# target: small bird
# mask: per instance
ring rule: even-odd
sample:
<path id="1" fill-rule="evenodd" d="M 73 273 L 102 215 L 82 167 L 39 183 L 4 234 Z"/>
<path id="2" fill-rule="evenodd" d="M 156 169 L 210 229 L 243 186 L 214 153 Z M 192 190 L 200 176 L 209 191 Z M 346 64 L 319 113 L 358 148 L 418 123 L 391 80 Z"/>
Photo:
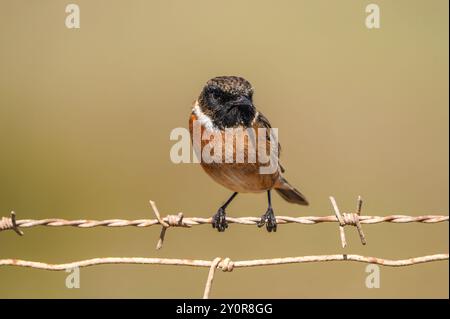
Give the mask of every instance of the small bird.
<path id="1" fill-rule="evenodd" d="M 209 80 L 204 87 L 194 105 L 190 117 L 189 124 L 191 139 L 194 145 L 194 123 L 199 123 L 202 139 L 199 144 L 201 149 L 194 147 L 196 154 L 201 154 L 207 144 L 218 145 L 225 150 L 226 134 L 227 130 L 240 128 L 243 130 L 233 130 L 236 139 L 247 129 L 254 129 L 256 133 L 259 128 L 265 128 L 267 133 L 271 128 L 269 120 L 260 112 L 256 109 L 253 103 L 253 89 L 250 83 L 244 78 L 235 76 L 220 76 Z M 306 198 L 283 177 L 284 169 L 279 160 L 280 144 L 276 141 L 278 149 L 276 160 L 276 168 L 271 174 L 261 174 L 260 168 L 262 164 L 258 161 L 254 162 L 246 161 L 242 162 L 232 161 L 210 162 L 201 160 L 201 165 L 205 172 L 215 181 L 234 192 L 231 196 L 218 210 L 212 218 L 212 226 L 222 233 L 228 227 L 225 210 L 238 193 L 254 193 L 267 192 L 268 206 L 266 213 L 261 216 L 261 220 L 257 223 L 258 227 L 266 226 L 267 232 L 277 231 L 277 224 L 271 202 L 271 192 L 273 188 L 285 201 L 302 205 L 308 205 Z M 248 151 L 251 146 L 249 142 L 245 139 L 244 152 Z M 266 133 L 267 143 L 274 137 Z M 233 156 L 236 156 L 236 145 L 233 144 Z M 255 152 L 261 152 L 259 145 Z M 222 159 L 226 156 L 221 153 Z M 244 158 L 248 160 L 249 156 Z"/>

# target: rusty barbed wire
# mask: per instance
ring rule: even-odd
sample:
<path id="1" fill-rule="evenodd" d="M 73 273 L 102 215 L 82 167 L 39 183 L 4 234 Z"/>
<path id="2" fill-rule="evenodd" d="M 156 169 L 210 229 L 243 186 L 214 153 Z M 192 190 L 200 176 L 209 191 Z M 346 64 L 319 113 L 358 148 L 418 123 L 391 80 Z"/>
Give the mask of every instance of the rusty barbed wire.
<path id="1" fill-rule="evenodd" d="M 77 220 L 69 220 L 57 218 L 51 218 L 38 220 L 32 219 L 20 219 L 16 221 L 18 227 L 27 228 L 39 226 L 48 226 L 53 227 L 68 226 L 84 228 L 103 227 L 148 227 L 162 224 L 156 219 L 138 219 L 134 220 L 120 219 L 96 220 L 79 219 Z M 444 222 L 449 220 L 449 216 L 443 215 L 423 215 L 419 216 L 397 215 L 390 215 L 386 216 L 360 216 L 360 224 L 376 224 L 385 222 L 390 223 L 437 223 Z M 327 216 L 308 216 L 302 217 L 280 216 L 276 216 L 277 224 L 288 224 L 292 223 L 308 225 L 312 225 L 321 223 L 338 222 L 338 219 L 334 216 L 331 215 Z M 207 224 L 211 224 L 211 218 L 195 217 L 184 217 L 181 224 L 169 224 L 169 216 L 173 216 L 178 217 L 175 215 L 169 215 L 161 219 L 172 227 L 187 227 Z M 226 216 L 227 222 L 242 225 L 255 225 L 260 221 L 260 217 L 232 217 Z"/>
<path id="2" fill-rule="evenodd" d="M 202 267 L 210 267 L 204 290 L 203 298 L 209 298 L 216 269 L 231 272 L 235 268 L 275 265 L 314 262 L 349 261 L 368 263 L 394 267 L 399 267 L 449 259 L 449 255 L 444 253 L 399 260 L 393 260 L 349 254 L 306 256 L 234 261 L 229 258 L 216 257 L 213 261 L 202 260 L 131 257 L 116 257 L 96 258 L 61 264 L 55 264 L 15 259 L 0 259 L 0 266 L 15 266 L 57 271 L 105 264 L 148 264 L 171 265 Z M 167 228 L 172 227 L 189 227 L 212 223 L 212 218 L 190 217 L 184 217 L 181 212 L 176 215 L 168 215 L 162 218 L 154 201 L 150 201 L 150 205 L 157 219 L 149 219 L 127 220 L 123 219 L 93 220 L 80 219 L 76 220 L 70 220 L 54 218 L 37 220 L 29 219 L 16 220 L 15 212 L 11 212 L 11 216 L 0 218 L 0 230 L 14 230 L 18 235 L 23 235 L 19 227 L 26 228 L 38 226 L 63 227 L 67 226 L 83 228 L 102 227 L 124 227 L 128 226 L 143 227 L 158 225 L 162 227 L 156 249 L 162 248 Z M 311 216 L 301 217 L 277 216 L 277 224 L 284 224 L 294 223 L 308 225 L 330 222 L 338 222 L 342 248 L 347 245 L 343 226 L 351 225 L 357 228 L 362 244 L 366 245 L 366 239 L 361 224 L 376 224 L 384 222 L 393 223 L 409 223 L 413 222 L 426 223 L 437 223 L 449 220 L 449 216 L 439 215 L 430 215 L 414 216 L 400 215 L 378 216 L 361 216 L 362 200 L 360 195 L 357 200 L 356 211 L 352 213 L 341 212 L 333 196 L 329 196 L 335 216 Z M 255 225 L 260 221 L 260 217 L 243 217 L 237 218 L 227 217 L 227 222 L 244 225 Z"/>
<path id="3" fill-rule="evenodd" d="M 351 254 L 318 255 L 312 256 L 286 257 L 281 258 L 263 259 L 233 261 L 229 258 L 216 257 L 213 261 L 207 260 L 175 259 L 163 258 L 127 257 L 115 257 L 95 258 L 60 264 L 54 264 L 16 259 L 0 259 L 0 266 L 6 266 L 25 267 L 51 271 L 62 271 L 70 269 L 99 265 L 112 264 L 144 264 L 201 267 L 210 267 L 204 290 L 203 298 L 209 298 L 216 268 L 226 272 L 230 272 L 237 268 L 290 264 L 318 262 L 349 261 L 374 264 L 391 267 L 402 267 L 425 263 L 448 260 L 450 255 L 448 254 L 436 254 L 405 259 L 395 260 Z"/>
<path id="4" fill-rule="evenodd" d="M 128 220 L 124 219 L 90 220 L 85 219 L 69 220 L 56 218 L 42 219 L 38 220 L 32 219 L 26 219 L 16 220 L 14 212 L 11 213 L 11 217 L 3 217 L 0 221 L 0 231 L 11 229 L 15 230 L 19 235 L 23 235 L 19 228 L 27 228 L 39 226 L 58 227 L 77 227 L 82 228 L 105 227 L 125 227 L 129 226 L 138 227 L 148 227 L 158 225 L 162 227 L 156 249 L 162 248 L 166 232 L 169 227 L 180 227 L 189 228 L 193 226 L 203 225 L 212 223 L 212 218 L 192 217 L 185 217 L 181 212 L 176 215 L 168 215 L 162 218 L 154 201 L 149 201 L 151 207 L 157 219 L 146 219 Z M 398 215 L 400 214 L 385 216 L 361 216 L 362 201 L 361 196 L 358 196 L 356 212 L 352 213 L 340 212 L 334 197 L 330 196 L 330 200 L 335 214 L 334 216 L 309 216 L 303 217 L 277 216 L 276 219 L 279 225 L 292 223 L 306 225 L 313 225 L 321 223 L 334 222 L 339 223 L 339 228 L 342 247 L 346 247 L 347 243 L 345 236 L 344 227 L 348 225 L 356 226 L 363 246 L 366 244 L 366 239 L 362 229 L 362 224 L 376 224 L 384 222 L 391 223 L 438 223 L 450 220 L 449 216 L 441 215 L 424 215 L 418 216 Z M 260 217 L 228 217 L 227 215 L 226 219 L 228 223 L 244 225 L 256 225 L 260 221 Z"/>

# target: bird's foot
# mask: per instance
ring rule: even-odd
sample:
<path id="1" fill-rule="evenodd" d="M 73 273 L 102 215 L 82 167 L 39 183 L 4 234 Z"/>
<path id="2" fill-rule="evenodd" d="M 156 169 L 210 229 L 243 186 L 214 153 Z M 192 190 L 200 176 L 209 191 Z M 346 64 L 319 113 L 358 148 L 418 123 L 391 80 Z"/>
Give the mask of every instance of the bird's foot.
<path id="1" fill-rule="evenodd" d="M 277 228 L 277 225 L 276 218 L 274 214 L 273 209 L 270 207 L 269 207 L 265 214 L 261 216 L 261 218 L 259 222 L 257 224 L 258 227 L 261 227 L 265 225 L 268 232 L 276 232 Z"/>
<path id="2" fill-rule="evenodd" d="M 225 209 L 221 207 L 217 212 L 212 218 L 212 227 L 217 229 L 220 232 L 224 232 L 227 227 L 228 229 L 228 224 L 226 220 L 226 216 Z"/>

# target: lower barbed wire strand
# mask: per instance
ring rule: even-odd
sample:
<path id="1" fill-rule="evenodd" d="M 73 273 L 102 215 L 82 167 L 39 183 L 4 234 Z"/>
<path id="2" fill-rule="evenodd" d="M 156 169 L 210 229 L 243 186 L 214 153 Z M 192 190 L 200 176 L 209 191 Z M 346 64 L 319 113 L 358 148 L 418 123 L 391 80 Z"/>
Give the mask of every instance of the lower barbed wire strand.
<path id="1" fill-rule="evenodd" d="M 320 262 L 348 261 L 377 264 L 392 267 L 399 267 L 431 262 L 449 260 L 449 254 L 443 253 L 398 260 L 387 259 L 351 254 L 318 255 L 310 256 L 289 257 L 266 259 L 245 260 L 239 261 L 232 261 L 228 258 L 222 259 L 216 266 L 225 271 L 230 271 L 237 268 L 275 265 Z M 60 264 L 53 264 L 16 259 L 0 259 L 0 266 L 7 266 L 26 267 L 38 269 L 58 271 L 80 267 L 87 267 L 96 265 L 115 264 L 143 264 L 166 265 L 201 267 L 211 267 L 213 261 L 207 260 L 177 259 L 163 258 L 128 257 L 107 257 L 103 258 L 96 258 Z"/>

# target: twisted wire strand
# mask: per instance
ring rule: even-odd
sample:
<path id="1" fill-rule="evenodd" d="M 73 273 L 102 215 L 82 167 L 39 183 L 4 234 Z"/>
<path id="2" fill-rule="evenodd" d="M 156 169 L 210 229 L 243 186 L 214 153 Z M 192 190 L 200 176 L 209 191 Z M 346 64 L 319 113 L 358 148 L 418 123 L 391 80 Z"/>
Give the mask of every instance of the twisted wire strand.
<path id="1" fill-rule="evenodd" d="M 216 269 L 220 269 L 224 272 L 231 272 L 235 268 L 277 265 L 288 264 L 295 264 L 317 262 L 347 261 L 375 264 L 392 267 L 402 267 L 425 263 L 448 260 L 450 254 L 439 254 L 417 257 L 406 259 L 394 260 L 350 254 L 336 254 L 334 255 L 325 255 L 290 257 L 266 259 L 245 260 L 233 262 L 230 258 L 226 258 L 216 257 L 213 261 L 205 260 L 177 259 L 161 258 L 125 257 L 117 257 L 95 258 L 60 264 L 54 264 L 16 259 L 0 259 L 0 266 L 11 266 L 32 268 L 51 271 L 60 271 L 77 268 L 109 264 L 132 264 L 163 265 L 201 267 L 209 267 L 209 271 L 204 290 L 203 296 L 204 300 L 209 298 Z"/>
<path id="2" fill-rule="evenodd" d="M 216 257 L 213 261 L 207 260 L 178 259 L 164 258 L 125 257 L 110 257 L 89 259 L 59 264 L 54 264 L 16 259 L 0 259 L 0 266 L 9 266 L 26 267 L 45 270 L 55 271 L 59 271 L 81 267 L 88 267 L 97 265 L 112 264 L 150 264 L 199 267 L 210 267 L 214 264 L 214 268 L 219 268 L 226 272 L 238 268 L 290 264 L 318 262 L 346 261 L 375 264 L 392 267 L 401 267 L 437 261 L 449 260 L 449 254 L 442 253 L 405 259 L 394 260 L 351 254 L 317 255 L 310 256 L 288 257 L 267 259 L 263 259 L 232 261 L 228 258 L 218 260 Z"/>
<path id="3" fill-rule="evenodd" d="M 68 226 L 84 228 L 101 227 L 126 227 L 130 226 L 139 227 L 148 227 L 162 224 L 156 219 L 144 219 L 130 220 L 122 219 L 90 220 L 83 219 L 73 220 L 54 218 L 48 219 L 20 219 L 16 221 L 17 226 L 24 228 L 28 228 L 38 226 L 49 226 L 53 227 Z M 359 216 L 360 224 L 374 224 L 386 222 L 389 223 L 437 223 L 444 222 L 449 220 L 449 216 L 441 215 L 425 215 L 419 216 L 397 215 L 391 215 L 387 216 Z M 295 223 L 297 224 L 312 225 L 322 223 L 335 222 L 339 222 L 336 216 L 331 215 L 329 216 L 309 216 L 303 217 L 277 216 L 277 224 L 284 224 Z M 184 217 L 179 224 L 173 222 L 173 215 L 169 215 L 161 219 L 166 222 L 170 222 L 170 226 L 188 227 L 206 224 L 211 224 L 212 218 L 192 217 Z M 227 217 L 227 222 L 244 225 L 255 225 L 260 221 L 260 217 Z"/>

